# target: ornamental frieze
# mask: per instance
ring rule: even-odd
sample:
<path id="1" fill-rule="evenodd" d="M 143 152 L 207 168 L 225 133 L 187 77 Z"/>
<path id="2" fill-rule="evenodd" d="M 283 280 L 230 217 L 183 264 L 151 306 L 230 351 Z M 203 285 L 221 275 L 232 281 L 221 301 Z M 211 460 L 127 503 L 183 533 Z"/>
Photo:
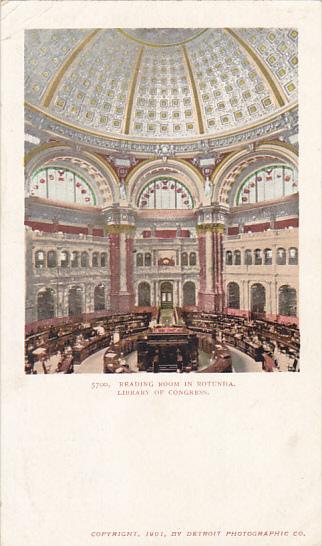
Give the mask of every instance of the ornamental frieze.
<path id="1" fill-rule="evenodd" d="M 194 154 L 208 154 L 215 151 L 233 147 L 237 145 L 244 144 L 266 138 L 270 135 L 291 131 L 295 132 L 298 127 L 298 112 L 297 108 L 281 114 L 273 120 L 243 131 L 239 133 L 220 137 L 220 136 L 192 142 L 178 142 L 170 144 L 164 143 L 157 143 L 139 142 L 123 140 L 115 140 L 101 136 L 90 134 L 76 128 L 61 124 L 26 106 L 25 111 L 25 115 L 26 121 L 31 123 L 34 127 L 41 128 L 43 131 L 58 135 L 63 138 L 107 152 L 112 151 L 127 154 L 143 154 L 158 157 L 170 157 L 184 155 L 189 153 Z"/>

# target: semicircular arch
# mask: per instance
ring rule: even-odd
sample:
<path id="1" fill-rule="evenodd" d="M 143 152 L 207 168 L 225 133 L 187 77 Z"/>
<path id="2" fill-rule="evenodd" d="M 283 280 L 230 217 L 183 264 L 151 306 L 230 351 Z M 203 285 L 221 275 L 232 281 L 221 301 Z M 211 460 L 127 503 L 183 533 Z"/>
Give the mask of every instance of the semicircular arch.
<path id="1" fill-rule="evenodd" d="M 106 206 L 118 200 L 118 184 L 117 177 L 112 167 L 104 162 L 94 154 L 86 151 L 77 151 L 64 143 L 54 143 L 57 145 L 39 146 L 26 156 L 25 168 L 26 189 L 28 193 L 32 174 L 42 167 L 47 167 L 56 166 L 68 169 L 78 174 L 86 180 L 91 186 L 97 198 L 97 204 L 100 206 Z"/>
<path id="2" fill-rule="evenodd" d="M 198 207 L 201 203 L 203 199 L 203 181 L 201 173 L 193 166 L 183 160 L 169 160 L 165 162 L 162 160 L 154 160 L 145 162 L 129 173 L 127 180 L 128 196 L 129 200 L 136 208 L 139 196 L 145 186 L 156 178 L 162 176 L 167 176 L 172 177 L 182 183 L 189 191 L 193 200 L 194 208 Z"/>
<path id="3" fill-rule="evenodd" d="M 231 153 L 215 170 L 212 176 L 213 189 L 212 200 L 213 202 L 232 205 L 235 193 L 233 190 L 237 188 L 247 174 L 258 167 L 264 167 L 271 163 L 277 162 L 297 168 L 298 162 L 298 157 L 296 151 L 292 147 L 279 142 L 263 143 L 256 147 L 253 151 L 246 149 Z"/>

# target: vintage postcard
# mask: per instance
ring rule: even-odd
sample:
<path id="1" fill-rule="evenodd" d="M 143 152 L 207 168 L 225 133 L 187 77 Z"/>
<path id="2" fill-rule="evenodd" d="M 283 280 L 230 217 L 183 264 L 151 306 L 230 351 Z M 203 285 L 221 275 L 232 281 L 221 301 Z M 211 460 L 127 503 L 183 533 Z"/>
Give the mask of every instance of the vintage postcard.
<path id="1" fill-rule="evenodd" d="M 320 238 L 321 112 L 321 54 L 320 3 L 308 2 L 70 2 L 5 2 L 2 12 L 3 106 L 2 158 L 3 287 L 2 312 L 4 391 L 15 432 L 4 426 L 4 469 L 4 546 L 102 544 L 110 546 L 215 545 L 320 546 L 320 455 L 318 446 L 320 417 L 320 299 L 321 269 Z M 14 458 L 7 457 L 16 443 Z M 17 475 L 15 486 L 8 475 Z"/>

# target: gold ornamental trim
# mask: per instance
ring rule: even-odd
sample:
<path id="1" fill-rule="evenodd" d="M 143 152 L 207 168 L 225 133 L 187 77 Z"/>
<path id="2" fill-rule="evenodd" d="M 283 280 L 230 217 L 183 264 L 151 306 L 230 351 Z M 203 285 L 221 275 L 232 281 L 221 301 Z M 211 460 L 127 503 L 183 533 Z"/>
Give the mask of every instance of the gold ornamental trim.
<path id="1" fill-rule="evenodd" d="M 72 150 L 72 148 L 71 144 L 66 141 L 54 141 L 56 142 L 44 143 L 34 148 L 24 156 L 24 164 L 25 166 L 36 156 L 40 154 L 44 151 L 48 149 L 55 148 L 55 147 L 59 148 L 63 147 Z"/>
<path id="2" fill-rule="evenodd" d="M 209 133 L 202 135 L 197 135 L 188 139 L 184 139 L 167 137 L 166 139 L 158 138 L 150 139 L 145 137 L 121 135 L 118 135 L 110 133 L 104 133 L 100 131 L 94 131 L 63 119 L 40 107 L 25 101 L 25 107 L 34 112 L 43 114 L 46 118 L 55 122 L 64 127 L 70 128 L 87 135 L 103 138 L 106 142 L 111 141 L 151 144 L 169 143 L 180 144 L 189 144 L 203 140 L 208 140 L 214 138 L 224 138 L 230 136 L 236 136 L 243 133 L 247 130 L 258 128 L 267 123 L 272 122 L 286 112 L 290 112 L 298 107 L 298 101 L 288 104 L 266 117 L 262 118 L 255 123 L 250 124 L 238 129 L 234 128 L 227 131 L 213 133 Z M 51 131 L 51 134 L 56 135 L 55 131 Z"/>
<path id="3" fill-rule="evenodd" d="M 183 45 L 182 48 L 186 67 L 190 81 L 190 85 L 192 90 L 194 101 L 197 117 L 199 133 L 204 134 L 205 133 L 204 124 L 201 107 L 198 90 L 189 57 L 187 49 L 185 45 Z"/>
<path id="4" fill-rule="evenodd" d="M 24 156 L 24 165 L 27 166 L 30 161 L 35 157 L 48 150 L 53 150 L 54 152 L 57 147 L 57 154 L 62 148 L 72 156 L 76 156 L 78 155 L 73 148 L 73 146 L 67 141 L 54 141 L 56 142 L 44 143 L 34 148 L 28 153 Z M 81 154 L 85 156 L 90 160 L 96 162 L 102 169 L 105 173 L 110 175 L 114 183 L 118 185 L 118 178 L 117 174 L 111 165 L 101 156 L 98 153 L 87 150 L 82 150 Z"/>
<path id="5" fill-rule="evenodd" d="M 275 140 L 261 140 L 252 153 L 257 153 L 260 155 L 264 153 L 276 153 L 278 152 L 285 157 L 283 158 L 295 164 L 295 160 L 298 156 L 298 152 L 295 147 L 290 144 L 283 142 Z M 224 167 L 228 165 L 229 164 L 239 160 L 242 161 L 251 153 L 247 147 L 248 146 L 241 146 L 240 148 L 236 149 L 228 154 L 221 162 L 217 164 L 210 178 L 212 183 L 214 183 L 217 177 Z M 293 160 L 287 152 L 291 152 L 295 157 Z"/>
<path id="6" fill-rule="evenodd" d="M 95 29 L 89 34 L 80 42 L 68 57 L 63 64 L 50 83 L 47 89 L 43 99 L 42 104 L 45 107 L 49 107 L 56 91 L 60 83 L 66 72 L 75 59 L 79 54 L 101 29 Z"/>
<path id="7" fill-rule="evenodd" d="M 210 223 L 206 224 L 199 224 L 196 226 L 196 230 L 198 234 L 202 234 L 207 232 L 218 233 L 224 233 L 224 224 L 216 223 L 213 224 Z"/>
<path id="8" fill-rule="evenodd" d="M 110 225 L 106 225 L 105 228 L 105 234 L 109 235 L 110 234 L 116 234 L 118 235 L 123 233 L 127 234 L 131 234 L 135 232 L 135 226 L 130 225 L 126 224 L 112 224 Z"/>
<path id="9" fill-rule="evenodd" d="M 130 131 L 130 127 L 133 107 L 134 97 L 137 85 L 137 82 L 140 68 L 143 54 L 144 50 L 144 47 L 141 47 L 138 53 L 137 57 L 132 74 L 129 89 L 128 99 L 127 103 L 125 119 L 124 134 L 128 135 Z"/>
<path id="10" fill-rule="evenodd" d="M 254 61 L 258 70 L 267 83 L 278 105 L 282 107 L 289 102 L 286 97 L 279 85 L 260 57 L 256 53 L 250 45 L 244 40 L 233 30 L 229 28 L 225 28 L 225 31 L 233 37 L 246 52 L 250 58 Z"/>

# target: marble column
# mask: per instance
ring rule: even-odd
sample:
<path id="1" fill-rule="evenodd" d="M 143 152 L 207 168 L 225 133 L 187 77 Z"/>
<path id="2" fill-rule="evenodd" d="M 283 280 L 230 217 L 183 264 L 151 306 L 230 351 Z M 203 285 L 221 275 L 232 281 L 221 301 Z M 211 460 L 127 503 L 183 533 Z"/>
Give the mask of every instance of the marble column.
<path id="1" fill-rule="evenodd" d="M 198 305 L 200 310 L 211 311 L 215 311 L 215 295 L 213 287 L 214 264 L 212 230 L 212 224 L 208 224 L 204 225 L 198 226 L 198 241 L 199 251 L 200 273 L 200 286 L 198 298 Z"/>
<path id="2" fill-rule="evenodd" d="M 215 310 L 222 313 L 225 305 L 224 298 L 223 275 L 223 238 L 224 226 L 220 224 L 215 224 L 213 230 L 213 247 L 214 269 L 214 281 L 215 303 Z"/>
<path id="3" fill-rule="evenodd" d="M 200 286 L 198 298 L 198 305 L 201 310 L 222 312 L 224 307 L 223 271 L 223 244 L 222 240 L 224 228 L 223 224 L 205 224 L 198 227 L 199 258 L 200 266 Z"/>
<path id="4" fill-rule="evenodd" d="M 135 300 L 133 278 L 133 239 L 134 231 L 133 227 L 126 224 L 114 224 L 107 226 L 107 230 L 109 243 L 110 267 L 110 300 L 111 310 L 115 312 L 127 312 L 134 308 Z"/>

